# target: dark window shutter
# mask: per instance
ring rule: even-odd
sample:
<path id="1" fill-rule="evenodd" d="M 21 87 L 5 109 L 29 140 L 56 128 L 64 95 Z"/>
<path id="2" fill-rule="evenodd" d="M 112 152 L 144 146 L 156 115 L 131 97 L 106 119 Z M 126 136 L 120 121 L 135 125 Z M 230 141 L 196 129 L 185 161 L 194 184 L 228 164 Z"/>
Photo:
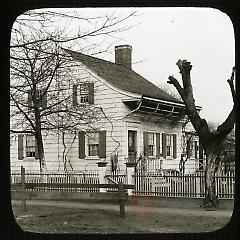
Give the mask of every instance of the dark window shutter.
<path id="1" fill-rule="evenodd" d="M 190 139 L 187 139 L 186 146 L 186 154 L 188 160 L 190 157 Z"/>
<path id="2" fill-rule="evenodd" d="M 36 138 L 35 139 L 35 159 L 39 159 L 38 148 Z"/>
<path id="3" fill-rule="evenodd" d="M 106 158 L 106 131 L 104 130 L 105 131 L 100 131 L 99 134 L 99 157 L 102 158 Z"/>
<path id="4" fill-rule="evenodd" d="M 79 85 L 73 85 L 73 105 L 74 107 L 77 106 L 77 86 Z"/>
<path id="5" fill-rule="evenodd" d="M 174 159 L 177 158 L 177 135 L 175 134 L 173 134 L 173 157 Z"/>
<path id="6" fill-rule="evenodd" d="M 94 83 L 88 83 L 88 100 L 89 104 L 94 104 Z"/>
<path id="7" fill-rule="evenodd" d="M 79 145 L 79 157 L 80 159 L 84 159 L 85 157 L 85 132 L 81 131 L 80 131 L 78 135 Z"/>
<path id="8" fill-rule="evenodd" d="M 204 165 L 203 156 L 203 148 L 201 143 L 199 140 L 199 169 L 202 170 L 203 170 L 203 163 Z"/>
<path id="9" fill-rule="evenodd" d="M 143 138 L 144 150 L 144 154 L 147 158 L 149 156 L 149 152 L 148 137 L 148 132 L 144 132 L 143 134 Z"/>
<path id="10" fill-rule="evenodd" d="M 162 152 L 163 158 L 166 158 L 166 133 L 162 133 Z"/>
<path id="11" fill-rule="evenodd" d="M 156 133 L 156 157 L 159 158 L 160 158 L 160 133 Z"/>
<path id="12" fill-rule="evenodd" d="M 196 160 L 198 157 L 198 146 L 197 141 L 194 141 L 195 157 Z"/>
<path id="13" fill-rule="evenodd" d="M 19 160 L 23 160 L 24 156 L 23 155 L 23 134 L 19 134 L 18 137 L 18 158 Z"/>
<path id="14" fill-rule="evenodd" d="M 203 148 L 201 143 L 199 140 L 199 159 L 203 159 Z"/>

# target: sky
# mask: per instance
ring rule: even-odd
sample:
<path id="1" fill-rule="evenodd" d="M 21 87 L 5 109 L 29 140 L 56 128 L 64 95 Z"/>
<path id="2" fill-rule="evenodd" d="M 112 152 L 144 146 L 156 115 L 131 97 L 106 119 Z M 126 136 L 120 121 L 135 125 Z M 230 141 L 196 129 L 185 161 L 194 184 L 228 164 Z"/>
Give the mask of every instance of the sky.
<path id="1" fill-rule="evenodd" d="M 114 11 L 119 15 L 134 11 L 137 11 L 137 16 L 130 19 L 125 23 L 133 27 L 125 32 L 119 33 L 118 39 L 115 39 L 115 45 L 128 44 L 132 46 L 132 69 L 158 86 L 165 85 L 170 75 L 174 75 L 181 83 L 181 77 L 176 62 L 180 59 L 185 59 L 191 62 L 192 66 L 191 76 L 195 101 L 197 105 L 202 107 L 201 116 L 205 118 L 209 121 L 220 123 L 226 119 L 232 108 L 233 104 L 230 89 L 226 80 L 231 77 L 232 68 L 235 64 L 234 31 L 230 18 L 224 13 L 219 10 L 210 8 L 167 8 L 156 7 L 152 8 L 130 8 L 76 9 L 80 14 L 93 16 Z M 114 46 L 106 53 L 104 53 L 97 57 L 114 62 Z M 169 88 L 175 88 L 171 84 Z"/>
<path id="2" fill-rule="evenodd" d="M 194 94 L 196 104 L 202 106 L 201 116 L 207 120 L 220 123 L 224 121 L 232 109 L 233 104 L 230 89 L 226 80 L 231 77 L 232 68 L 235 64 L 234 31 L 232 23 L 229 17 L 224 13 L 219 10 L 210 8 L 134 8 L 139 15 L 132 23 L 140 23 L 125 33 L 123 37 L 117 44 L 128 44 L 132 46 L 133 70 L 157 85 L 166 85 L 169 76 L 172 75 L 180 81 L 181 79 L 176 63 L 179 59 L 187 59 L 193 65 L 191 75 Z M 114 53 L 112 56 L 106 55 L 104 59 L 114 61 Z M 171 84 L 170 87 L 175 88 Z"/>
<path id="3" fill-rule="evenodd" d="M 232 23 L 229 17 L 224 13 L 217 9 L 205 8 L 147 8 L 138 10 L 140 22 L 140 24 L 130 30 L 125 34 L 124 39 L 118 44 L 128 44 L 132 46 L 132 52 L 133 62 L 139 62 L 133 65 L 133 70 L 137 72 L 152 82 L 157 85 L 165 84 L 171 74 L 181 82 L 181 77 L 176 62 L 180 59 L 186 59 L 191 62 L 192 66 L 191 76 L 195 100 L 196 104 L 202 106 L 201 116 L 205 118 L 209 121 L 219 122 L 223 122 L 231 111 L 233 104 L 230 89 L 227 80 L 231 76 L 232 68 L 235 64 L 234 31 Z M 171 84 L 170 87 L 175 88 Z"/>

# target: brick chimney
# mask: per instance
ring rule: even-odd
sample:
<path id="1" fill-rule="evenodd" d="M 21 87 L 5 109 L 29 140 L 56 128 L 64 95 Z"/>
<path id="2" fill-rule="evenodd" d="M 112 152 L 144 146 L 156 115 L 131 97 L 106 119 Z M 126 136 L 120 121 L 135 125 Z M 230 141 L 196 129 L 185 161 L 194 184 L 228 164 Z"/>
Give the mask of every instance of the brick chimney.
<path id="1" fill-rule="evenodd" d="M 115 46 L 115 63 L 118 64 L 123 65 L 131 69 L 132 67 L 132 47 L 129 45 L 118 45 L 120 46 Z"/>

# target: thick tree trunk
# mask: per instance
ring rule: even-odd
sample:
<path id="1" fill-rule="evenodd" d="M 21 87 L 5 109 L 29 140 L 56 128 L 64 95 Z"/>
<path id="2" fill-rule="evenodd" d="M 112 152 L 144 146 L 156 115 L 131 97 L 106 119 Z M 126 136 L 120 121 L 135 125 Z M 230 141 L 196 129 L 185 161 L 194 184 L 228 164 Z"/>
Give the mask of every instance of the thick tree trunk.
<path id="1" fill-rule="evenodd" d="M 41 124 L 37 122 L 36 127 L 35 136 L 37 147 L 37 152 L 39 153 L 37 153 L 39 161 L 40 167 L 40 173 L 41 175 L 45 173 L 46 171 L 46 163 L 45 159 L 44 148 L 43 144 L 41 128 Z"/>
<path id="2" fill-rule="evenodd" d="M 209 208 L 217 208 L 218 206 L 218 198 L 216 192 L 215 178 L 215 174 L 217 170 L 216 165 L 217 167 L 217 160 L 218 156 L 211 153 L 209 154 L 207 154 L 206 157 L 207 164 L 205 172 L 205 190 L 204 207 Z"/>
<path id="3" fill-rule="evenodd" d="M 40 167 L 40 173 L 43 174 L 45 173 L 46 169 L 46 163 L 45 158 L 43 144 L 42 137 L 41 135 L 36 137 L 37 145 L 38 154 Z"/>

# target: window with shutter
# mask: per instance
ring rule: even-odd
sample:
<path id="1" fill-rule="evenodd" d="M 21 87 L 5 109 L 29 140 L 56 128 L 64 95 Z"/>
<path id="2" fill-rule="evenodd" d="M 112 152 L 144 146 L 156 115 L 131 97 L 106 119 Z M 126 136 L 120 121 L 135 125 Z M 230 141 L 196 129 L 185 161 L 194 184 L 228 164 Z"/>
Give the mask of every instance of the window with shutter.
<path id="1" fill-rule="evenodd" d="M 93 157 L 94 158 L 98 157 L 99 158 L 106 158 L 106 131 L 104 130 L 105 131 L 101 131 L 93 132 L 95 131 L 88 132 L 87 131 L 85 136 L 85 132 L 81 132 L 79 136 L 80 139 L 82 143 L 80 143 L 79 148 L 79 152 L 81 156 L 80 158 L 85 158 L 85 157 L 89 158 Z M 82 152 L 85 150 L 86 151 L 86 155 Z M 86 146 L 84 145 L 86 142 Z M 86 139 L 85 137 L 86 135 Z"/>
<path id="2" fill-rule="evenodd" d="M 86 103 L 90 104 L 94 104 L 94 83 L 81 83 L 83 84 L 73 85 L 73 106 L 77 106 L 79 104 L 86 104 Z"/>

